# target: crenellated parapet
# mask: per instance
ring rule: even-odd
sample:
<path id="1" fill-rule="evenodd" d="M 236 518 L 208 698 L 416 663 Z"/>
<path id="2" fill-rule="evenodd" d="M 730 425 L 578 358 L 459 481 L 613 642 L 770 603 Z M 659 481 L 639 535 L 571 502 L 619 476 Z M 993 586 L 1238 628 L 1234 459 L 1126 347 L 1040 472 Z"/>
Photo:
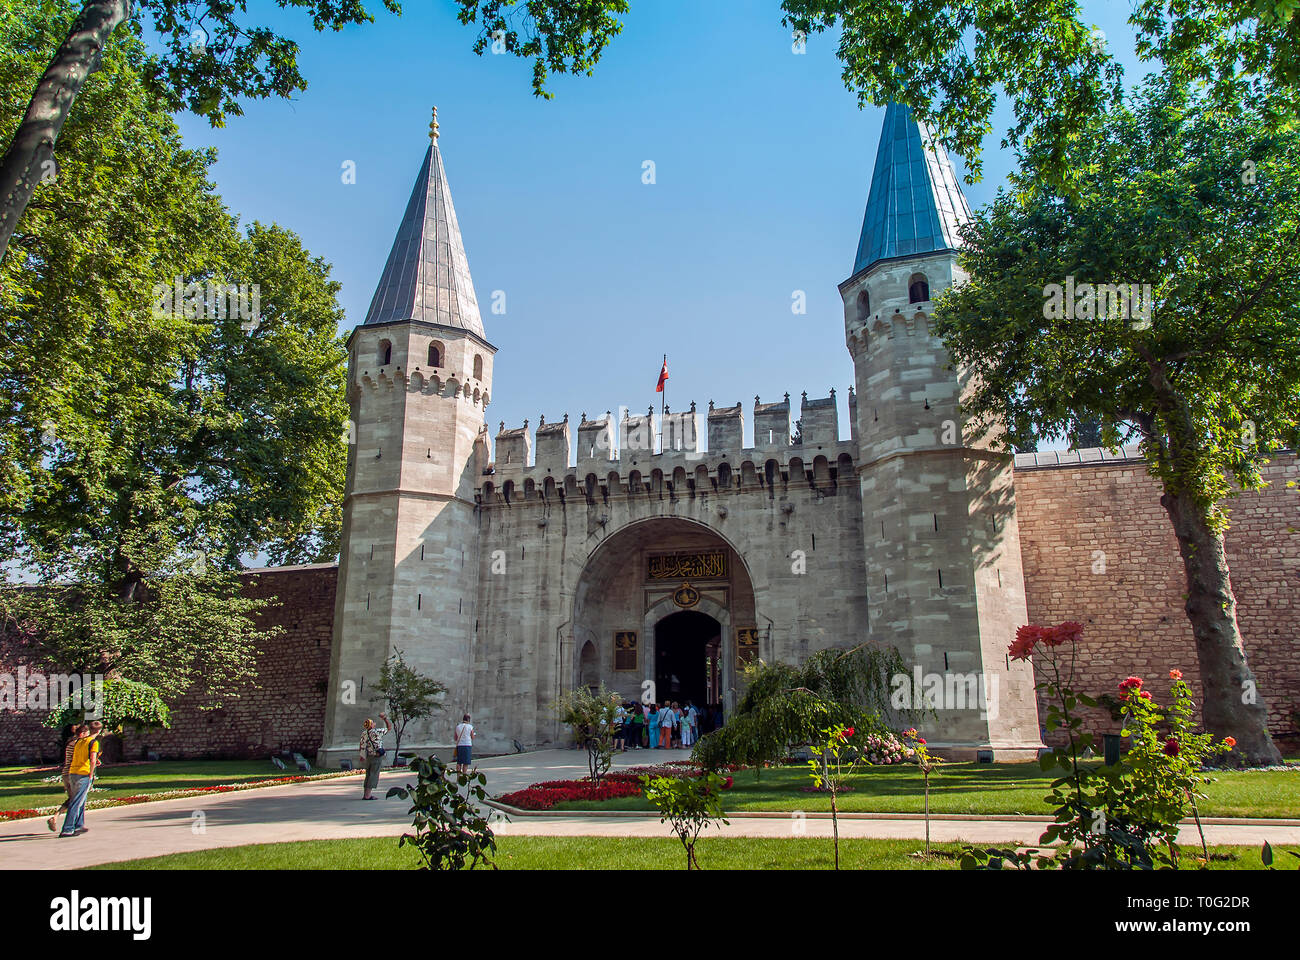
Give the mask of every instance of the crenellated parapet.
<path id="1" fill-rule="evenodd" d="M 699 414 L 693 402 L 688 411 L 614 415 L 611 411 L 591 420 L 584 412 L 577 426 L 577 458 L 570 457 L 572 435 L 567 413 L 561 421 L 548 423 L 543 416 L 534 432 L 528 425 L 507 430 L 503 421 L 497 431 L 494 469 L 481 480 L 478 499 L 484 505 L 585 496 L 591 502 L 598 496 L 676 497 L 761 490 L 771 497 L 793 484 L 830 496 L 852 474 L 858 451 L 856 440 L 841 440 L 834 390 L 825 398 L 801 397 L 798 434 L 791 436 L 789 395 L 774 404 L 755 399 L 756 444 L 743 446 L 743 405 L 720 408 L 711 403 L 707 412 L 708 450 L 700 450 Z"/>
<path id="2" fill-rule="evenodd" d="M 864 356 L 869 350 L 889 347 L 894 341 L 905 345 L 911 341 L 922 341 L 935 336 L 932 304 L 928 301 L 924 303 L 905 303 L 900 301 L 888 305 L 887 308 L 859 316 L 853 309 L 846 310 L 846 344 L 852 356 Z"/>
<path id="3" fill-rule="evenodd" d="M 487 407 L 490 402 L 490 395 L 483 385 L 471 379 L 462 380 L 454 375 L 444 377 L 435 372 L 422 370 L 406 371 L 394 364 L 377 366 L 373 369 L 357 369 L 353 386 L 355 391 L 367 391 L 374 392 L 399 389 L 409 394 L 465 401 L 475 406 Z"/>

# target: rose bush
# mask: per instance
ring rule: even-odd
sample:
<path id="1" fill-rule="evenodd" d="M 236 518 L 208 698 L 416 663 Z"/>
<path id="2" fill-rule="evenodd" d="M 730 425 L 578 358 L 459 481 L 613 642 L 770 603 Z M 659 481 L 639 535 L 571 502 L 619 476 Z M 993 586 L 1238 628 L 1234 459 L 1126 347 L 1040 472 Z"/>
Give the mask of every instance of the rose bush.
<path id="1" fill-rule="evenodd" d="M 872 733 L 861 739 L 860 746 L 864 762 L 874 765 L 890 765 L 912 762 L 914 751 L 910 748 L 905 746 L 894 733 L 876 734 Z"/>
<path id="2" fill-rule="evenodd" d="M 964 847 L 962 869 L 999 869 L 1003 866 L 1078 869 L 1145 869 L 1177 867 L 1177 825 L 1190 808 L 1198 823 L 1196 786 L 1209 780 L 1197 774 L 1202 764 L 1236 746 L 1231 737 L 1216 744 L 1210 734 L 1193 730 L 1194 702 L 1180 670 L 1170 670 L 1170 706 L 1163 711 L 1137 675 L 1118 682 L 1118 695 L 1112 699 L 1124 724 L 1120 734 L 1130 740 L 1128 753 L 1116 764 L 1093 769 L 1079 762 L 1093 745 L 1094 736 L 1084 730 L 1080 709 L 1097 707 L 1103 700 L 1080 693 L 1073 684 L 1082 625 L 1071 621 L 1055 627 L 1022 626 L 1008 650 L 1012 659 L 1032 661 L 1038 685 L 1047 702 L 1046 730 L 1063 730 L 1068 744 L 1045 753 L 1039 761 L 1044 771 L 1063 770 L 1065 774 L 1054 780 L 1047 800 L 1057 808 L 1055 820 L 1040 837 L 1039 844 L 1057 846 L 1049 856 L 1013 849 Z M 1055 649 L 1069 644 L 1068 653 Z M 1202 847 L 1209 862 L 1203 834 Z"/>

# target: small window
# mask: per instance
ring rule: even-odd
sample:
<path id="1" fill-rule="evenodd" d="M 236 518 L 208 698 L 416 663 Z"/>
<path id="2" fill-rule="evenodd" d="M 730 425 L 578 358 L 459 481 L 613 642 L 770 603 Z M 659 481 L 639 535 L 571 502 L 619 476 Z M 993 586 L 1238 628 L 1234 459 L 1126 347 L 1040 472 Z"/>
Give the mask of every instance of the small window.
<path id="1" fill-rule="evenodd" d="M 379 364 L 384 367 L 392 362 L 392 346 L 391 342 L 387 340 L 382 340 L 379 345 Z"/>
<path id="2" fill-rule="evenodd" d="M 928 282 L 924 275 L 918 274 L 914 274 L 909 281 L 909 303 L 927 302 L 930 298 Z"/>
<path id="3" fill-rule="evenodd" d="M 481 381 L 483 377 L 483 359 L 481 355 L 475 355 L 473 365 L 473 378 Z"/>
<path id="4" fill-rule="evenodd" d="M 441 343 L 435 342 L 430 344 L 428 351 L 428 365 L 434 368 L 439 368 L 443 366 L 443 355 Z"/>
<path id="5" fill-rule="evenodd" d="M 869 291 L 865 288 L 858 294 L 857 301 L 858 317 L 859 321 L 865 320 L 871 314 L 870 298 Z"/>

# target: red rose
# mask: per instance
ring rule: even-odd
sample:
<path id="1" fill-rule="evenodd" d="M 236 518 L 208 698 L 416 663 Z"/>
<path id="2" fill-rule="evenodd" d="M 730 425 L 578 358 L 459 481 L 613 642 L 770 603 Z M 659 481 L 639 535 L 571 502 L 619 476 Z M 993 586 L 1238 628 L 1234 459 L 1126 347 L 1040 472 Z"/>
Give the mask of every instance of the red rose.
<path id="1" fill-rule="evenodd" d="M 1223 743 L 1230 749 L 1234 747 L 1238 741 L 1233 737 L 1229 736 L 1224 738 Z"/>
<path id="2" fill-rule="evenodd" d="M 1175 738 L 1171 737 L 1167 739 L 1164 748 L 1164 753 L 1171 757 L 1177 757 L 1180 752 L 1180 746 L 1178 742 Z"/>
<path id="3" fill-rule="evenodd" d="M 1077 622 L 1067 621 L 1053 628 L 1049 628 L 1044 631 L 1042 639 L 1043 643 L 1048 646 L 1058 646 L 1067 642 L 1076 643 L 1082 638 L 1083 625 Z"/>
<path id="4" fill-rule="evenodd" d="M 1175 669 L 1170 669 L 1169 675 L 1172 680 L 1183 680 L 1183 675 L 1181 670 Z"/>
<path id="5" fill-rule="evenodd" d="M 927 743 L 927 742 L 924 738 L 918 737 L 917 736 L 916 741 L 917 743 L 923 745 Z"/>
<path id="6" fill-rule="evenodd" d="M 1022 660 L 1028 660 L 1032 653 L 1035 646 L 1044 636 L 1045 628 L 1035 625 L 1024 625 L 1017 629 L 1015 639 L 1009 646 L 1008 650 L 1011 659 Z"/>
<path id="7" fill-rule="evenodd" d="M 733 784 L 733 779 L 730 775 L 724 779 L 724 780 L 722 785 L 723 789 L 730 789 Z"/>
<path id="8" fill-rule="evenodd" d="M 1142 684 L 1142 679 L 1135 676 L 1130 676 L 1119 684 L 1120 691 L 1133 690 L 1137 690 L 1141 688 Z"/>

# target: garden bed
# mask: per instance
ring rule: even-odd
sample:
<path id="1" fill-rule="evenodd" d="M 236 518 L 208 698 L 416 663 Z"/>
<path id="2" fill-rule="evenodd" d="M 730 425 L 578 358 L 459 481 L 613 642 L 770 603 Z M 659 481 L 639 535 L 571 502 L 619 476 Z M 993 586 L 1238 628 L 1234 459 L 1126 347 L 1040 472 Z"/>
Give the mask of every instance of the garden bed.
<path id="1" fill-rule="evenodd" d="M 526 811 L 549 810 L 559 804 L 579 803 L 585 805 L 636 798 L 649 809 L 649 803 L 643 799 L 641 778 L 645 776 L 682 779 L 700 777 L 704 771 L 690 761 L 669 761 L 663 764 L 633 767 L 607 773 L 596 784 L 587 778 L 538 782 L 526 788 L 493 798 L 500 804 Z M 724 781 L 724 790 L 732 786 L 732 778 L 728 775 Z M 726 768 L 734 771 L 741 768 L 733 767 Z"/>

